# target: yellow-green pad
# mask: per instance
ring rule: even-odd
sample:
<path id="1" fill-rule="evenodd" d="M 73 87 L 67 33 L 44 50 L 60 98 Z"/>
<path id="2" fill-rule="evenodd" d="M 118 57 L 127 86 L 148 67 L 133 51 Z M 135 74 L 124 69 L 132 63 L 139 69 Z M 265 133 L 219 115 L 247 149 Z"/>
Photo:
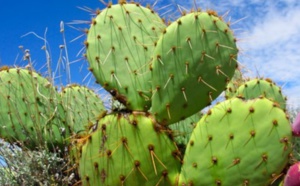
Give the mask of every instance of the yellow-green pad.
<path id="1" fill-rule="evenodd" d="M 145 111 L 149 110 L 151 103 L 151 75 L 149 67 L 154 46 L 161 32 L 166 26 L 159 16 L 153 10 L 134 3 L 131 4 L 121 3 L 114 5 L 110 5 L 99 14 L 93 21 L 88 33 L 87 42 L 87 58 L 90 65 L 90 69 L 99 83 L 107 90 L 119 101 L 125 105 L 129 109 L 134 110 Z"/>
<path id="2" fill-rule="evenodd" d="M 292 148 L 291 142 L 292 138 L 291 126 L 285 112 L 268 99 L 264 98 L 245 101 L 238 98 L 233 98 L 220 103 L 212 108 L 207 114 L 203 116 L 193 132 L 188 146 L 185 153 L 184 162 L 180 176 L 179 185 L 187 185 L 191 183 L 195 185 L 226 186 L 238 185 L 257 186 L 268 185 L 281 174 L 281 172 L 288 162 Z"/>
<path id="3" fill-rule="evenodd" d="M 151 112 L 161 124 L 171 124 L 188 117 L 202 109 L 213 101 L 225 88 L 227 83 L 233 75 L 236 68 L 237 49 L 233 33 L 225 22 L 213 12 L 194 12 L 181 17 L 168 27 L 158 41 L 153 55 L 152 72 L 152 87 L 153 91 Z"/>
<path id="4" fill-rule="evenodd" d="M 108 115 L 101 119 L 95 127 L 92 134 L 82 139 L 83 145 L 81 148 L 81 157 L 79 161 L 79 171 L 83 185 L 112 185 L 110 186 L 119 185 L 129 186 L 136 185 L 152 186 L 159 185 L 175 185 L 175 180 L 179 173 L 181 164 L 179 158 L 180 154 L 173 141 L 169 138 L 167 130 L 155 123 L 152 117 L 141 114 L 117 113 L 119 114 Z"/>

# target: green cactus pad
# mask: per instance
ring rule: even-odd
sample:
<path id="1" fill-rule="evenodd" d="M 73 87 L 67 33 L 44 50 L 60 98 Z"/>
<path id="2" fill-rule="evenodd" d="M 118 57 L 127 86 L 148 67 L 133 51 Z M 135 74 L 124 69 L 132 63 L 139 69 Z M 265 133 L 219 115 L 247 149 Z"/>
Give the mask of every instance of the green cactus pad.
<path id="1" fill-rule="evenodd" d="M 289 160 L 292 149 L 291 141 L 292 137 L 291 127 L 285 112 L 268 99 L 264 98 L 246 101 L 238 98 L 232 98 L 216 105 L 204 115 L 197 125 L 191 137 L 189 144 L 185 153 L 184 162 L 179 180 L 179 185 L 198 185 L 227 186 L 238 185 L 255 186 L 268 185 L 279 176 Z"/>
<path id="2" fill-rule="evenodd" d="M 145 111 L 149 110 L 151 103 L 151 74 L 149 69 L 149 65 L 154 46 L 162 30 L 166 27 L 164 23 L 154 11 L 148 8 L 145 8 L 138 4 L 128 4 L 124 3 L 114 5 L 110 5 L 99 14 L 93 21 L 88 33 L 87 42 L 87 58 L 90 65 L 90 69 L 99 83 L 129 109 L 134 110 Z"/>
<path id="3" fill-rule="evenodd" d="M 171 124 L 188 117 L 210 104 L 225 88 L 227 83 L 233 75 L 237 65 L 236 61 L 237 51 L 235 40 L 232 32 L 225 22 L 213 12 L 193 12 L 182 17 L 168 26 L 158 41 L 153 56 L 154 60 L 152 64 L 152 79 L 153 91 L 151 112 L 160 123 L 167 124 Z"/>
<path id="4" fill-rule="evenodd" d="M 81 157 L 79 163 L 79 171 L 83 185 L 125 185 L 131 186 L 136 185 L 152 186 L 157 185 L 174 185 L 176 176 L 179 174 L 181 164 L 179 160 L 180 153 L 168 135 L 161 126 L 157 125 L 151 117 L 139 114 L 120 113 L 116 115 L 108 115 L 101 119 L 94 129 L 95 131 L 89 136 L 82 140 L 83 145 L 81 149 Z"/>
<path id="5" fill-rule="evenodd" d="M 83 86 L 77 85 L 69 85 L 62 90 L 61 95 L 62 99 L 62 103 L 65 109 L 66 121 L 70 128 L 72 133 L 75 134 L 85 133 L 88 131 L 89 127 L 93 125 L 96 121 L 99 115 L 100 117 L 106 110 L 101 99 L 96 95 L 94 91 Z"/>
<path id="6" fill-rule="evenodd" d="M 265 97 L 278 104 L 279 104 L 280 108 L 284 109 L 285 111 L 286 107 L 286 97 L 283 96 L 282 92 L 280 87 L 275 84 L 272 80 L 268 79 L 253 79 L 246 82 L 237 89 L 235 95 L 238 96 L 242 97 L 246 99 L 252 99 L 260 97 L 260 96 Z"/>
<path id="7" fill-rule="evenodd" d="M 8 69 L 3 67 L 0 73 L 0 81 L 1 85 L 0 94 L 0 137 L 5 139 L 9 142 L 18 142 L 25 145 L 27 148 L 34 149 L 45 146 L 46 143 L 51 148 L 62 147 L 66 143 L 65 138 L 69 136 L 69 130 L 65 125 L 63 108 L 60 104 L 60 97 L 49 81 L 32 70 L 17 68 Z"/>

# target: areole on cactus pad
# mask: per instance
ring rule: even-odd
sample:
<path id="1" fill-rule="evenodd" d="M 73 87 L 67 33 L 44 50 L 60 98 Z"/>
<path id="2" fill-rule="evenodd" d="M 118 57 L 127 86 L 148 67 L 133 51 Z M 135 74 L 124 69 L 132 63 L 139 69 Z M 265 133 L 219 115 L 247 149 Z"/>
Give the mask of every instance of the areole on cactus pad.
<path id="1" fill-rule="evenodd" d="M 238 51 L 236 46 L 235 39 L 232 32 L 226 23 L 212 11 L 206 12 L 193 12 L 181 17 L 170 25 L 165 30 L 158 41 L 153 55 L 152 70 L 152 85 L 153 91 L 151 112 L 160 123 L 165 124 L 171 124 L 188 117 L 202 109 L 213 101 L 225 88 L 227 83 L 232 77 L 237 66 L 236 60 Z"/>
<path id="2" fill-rule="evenodd" d="M 151 82 L 151 75 L 149 65 L 154 47 L 155 43 L 163 30 L 166 26 L 160 17 L 151 9 L 143 7 L 136 3 L 131 3 L 127 4 L 124 2 L 113 5 L 109 5 L 106 9 L 102 10 L 93 21 L 89 30 L 86 44 L 87 50 L 87 58 L 90 65 L 90 69 L 99 83 L 129 109 L 133 110 L 146 111 L 151 107 L 151 93 L 152 89 Z"/>

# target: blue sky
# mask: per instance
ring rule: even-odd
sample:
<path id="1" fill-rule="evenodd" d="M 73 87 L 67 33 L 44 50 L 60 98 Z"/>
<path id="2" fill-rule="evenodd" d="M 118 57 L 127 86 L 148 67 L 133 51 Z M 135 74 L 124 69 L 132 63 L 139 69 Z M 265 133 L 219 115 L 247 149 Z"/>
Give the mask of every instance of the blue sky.
<path id="1" fill-rule="evenodd" d="M 220 15 L 224 15 L 225 20 L 230 22 L 237 38 L 240 50 L 239 61 L 247 70 L 247 76 L 253 77 L 257 76 L 262 77 L 267 77 L 273 79 L 278 85 L 283 86 L 283 93 L 288 96 L 289 104 L 293 106 L 300 106 L 300 75 L 299 71 L 300 55 L 299 49 L 300 37 L 300 4 L 298 0 L 275 0 L 271 1 L 251 0 L 221 0 L 217 1 L 213 0 L 196 0 L 196 6 L 204 9 L 215 9 Z M 58 62 L 60 51 L 59 46 L 63 44 L 62 34 L 60 32 L 60 23 L 62 20 L 65 24 L 65 32 L 70 62 L 80 59 L 81 55 L 77 56 L 77 54 L 83 47 L 83 43 L 84 37 L 73 42 L 69 42 L 84 33 L 80 31 L 72 28 L 66 25 L 74 20 L 89 20 L 93 16 L 77 7 L 89 7 L 94 10 L 104 7 L 102 3 L 97 0 L 84 1 L 78 0 L 54 0 L 44 1 L 38 0 L 16 1 L 2 1 L 0 4 L 0 21 L 2 25 L 0 35 L 0 65 L 26 65 L 26 61 L 22 61 L 22 53 L 18 47 L 22 45 L 25 49 L 29 49 L 33 61 L 37 70 L 44 65 L 46 60 L 45 55 L 45 51 L 41 49 L 44 44 L 42 40 L 31 34 L 23 36 L 30 32 L 34 32 L 40 36 L 44 35 L 47 28 L 47 38 L 50 47 L 53 69 Z M 165 13 L 170 8 L 176 9 L 176 5 L 182 9 L 186 8 L 188 10 L 195 5 L 194 0 L 181 1 L 177 0 L 141 0 L 142 4 L 148 3 L 161 13 Z M 86 61 L 81 60 L 71 65 L 72 77 L 72 82 L 77 83 L 81 83 L 87 73 Z M 72 25 L 81 29 L 90 27 L 87 23 L 86 25 Z M 162 10 L 159 8 L 166 5 L 171 5 L 170 7 Z M 174 16 L 172 11 L 164 15 Z M 85 84 L 89 83 L 89 78 L 85 78 Z M 43 69 L 42 72 L 47 70 Z"/>
<path id="2" fill-rule="evenodd" d="M 46 60 L 45 50 L 40 49 L 44 46 L 44 41 L 33 34 L 33 32 L 39 36 L 44 37 L 45 33 L 49 45 L 48 49 L 51 53 L 53 70 L 54 70 L 59 60 L 60 54 L 59 46 L 63 44 L 63 37 L 61 32 L 60 34 L 60 24 L 62 20 L 64 22 L 65 34 L 67 44 L 69 61 L 74 61 L 80 59 L 82 55 L 77 56 L 78 52 L 83 48 L 84 37 L 71 43 L 70 41 L 83 34 L 82 30 L 89 27 L 89 24 L 79 25 L 73 25 L 80 30 L 79 31 L 66 25 L 74 20 L 83 20 L 88 21 L 93 17 L 90 13 L 82 10 L 78 7 L 90 7 L 94 9 L 103 7 L 103 4 L 96 0 L 85 1 L 75 0 L 65 0 L 61 1 L 57 0 L 42 1 L 38 0 L 20 1 L 13 1 L 0 1 L 0 13 L 1 11 L 0 21 L 2 25 L 0 35 L 0 65 L 16 65 L 23 66 L 27 65 L 27 61 L 23 61 L 23 52 L 18 48 L 23 45 L 24 49 L 29 49 L 34 66 L 38 71 L 45 64 Z M 71 82 L 80 83 L 86 74 L 86 65 L 82 70 L 78 69 L 87 62 L 82 60 L 72 65 L 71 64 L 73 77 Z M 45 72 L 46 68 L 42 68 L 39 72 Z"/>

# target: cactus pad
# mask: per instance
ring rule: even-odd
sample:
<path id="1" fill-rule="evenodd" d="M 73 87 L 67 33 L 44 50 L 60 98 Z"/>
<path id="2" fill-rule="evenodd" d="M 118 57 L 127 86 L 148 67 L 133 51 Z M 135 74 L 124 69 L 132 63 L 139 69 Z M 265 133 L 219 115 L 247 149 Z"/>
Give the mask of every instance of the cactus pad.
<path id="1" fill-rule="evenodd" d="M 282 94 L 281 88 L 275 84 L 272 80 L 268 79 L 253 79 L 246 82 L 237 89 L 235 94 L 236 96 L 240 96 L 246 99 L 252 99 L 260 97 L 260 96 L 265 97 L 278 104 L 279 104 L 280 108 L 285 109 L 286 109 L 286 99 Z"/>
<path id="2" fill-rule="evenodd" d="M 87 58 L 90 65 L 90 69 L 99 83 L 129 109 L 133 110 L 146 111 L 151 107 L 151 84 L 150 80 L 151 76 L 149 65 L 154 46 L 161 32 L 165 27 L 164 23 L 156 13 L 152 10 L 135 3 L 127 4 L 123 2 L 115 5 L 110 5 L 99 14 L 93 21 L 89 30 L 86 44 L 87 48 Z"/>
<path id="3" fill-rule="evenodd" d="M 212 11 L 207 12 L 193 12 L 182 17 L 168 26 L 159 39 L 153 55 L 152 72 L 152 78 L 153 92 L 151 113 L 156 117 L 158 121 L 164 124 L 171 124 L 188 117 L 210 104 L 225 88 L 227 83 L 233 75 L 237 65 L 236 61 L 237 51 L 235 40 L 232 32 L 226 23 Z"/>
<path id="4" fill-rule="evenodd" d="M 222 186 L 241 185 L 252 186 L 267 185 L 276 179 L 288 162 L 292 148 L 291 141 L 292 137 L 291 128 L 289 121 L 284 111 L 271 101 L 265 98 L 245 101 L 238 98 L 232 98 L 216 105 L 204 115 L 197 125 L 191 137 L 189 144 L 185 153 L 184 162 L 179 181 L 180 185 L 209 185 Z"/>
<path id="5" fill-rule="evenodd" d="M 95 127 L 93 133 L 82 140 L 83 144 L 81 151 L 81 157 L 79 161 L 79 172 L 84 185 L 136 185 L 143 185 L 147 186 L 160 185 L 174 185 L 176 176 L 178 176 L 180 169 L 180 163 L 179 159 L 180 153 L 168 135 L 161 126 L 157 125 L 150 117 L 138 114 L 119 113 L 115 115 L 108 115 L 101 119 Z"/>

